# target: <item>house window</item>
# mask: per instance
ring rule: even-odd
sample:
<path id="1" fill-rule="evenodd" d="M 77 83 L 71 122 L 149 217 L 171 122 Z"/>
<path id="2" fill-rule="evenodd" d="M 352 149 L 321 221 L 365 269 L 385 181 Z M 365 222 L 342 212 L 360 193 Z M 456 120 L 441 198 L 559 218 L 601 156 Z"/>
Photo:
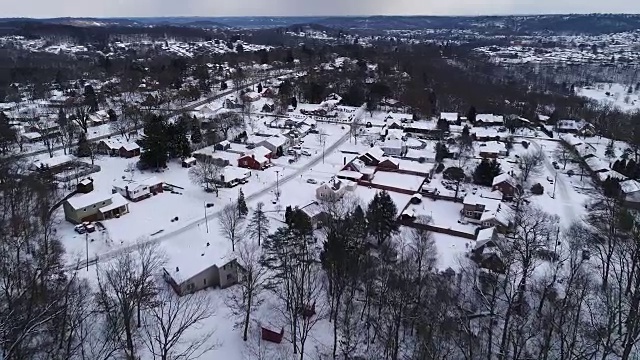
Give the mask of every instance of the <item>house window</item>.
<path id="1" fill-rule="evenodd" d="M 94 205 L 91 207 L 96 208 L 96 205 Z"/>
<path id="2" fill-rule="evenodd" d="M 205 286 L 207 282 L 206 279 L 207 278 L 203 279 L 204 284 Z"/>
<path id="3" fill-rule="evenodd" d="M 103 200 L 102 205 L 105 205 L 106 203 L 106 201 L 104 201 Z"/>
<path id="4" fill-rule="evenodd" d="M 473 216 L 474 214 L 474 212 L 472 211 L 467 211 L 465 212 L 466 216 Z"/>
<path id="5" fill-rule="evenodd" d="M 227 282 L 229 282 L 233 280 L 233 278 L 232 274 L 227 274 L 227 278 L 226 276 Z"/>

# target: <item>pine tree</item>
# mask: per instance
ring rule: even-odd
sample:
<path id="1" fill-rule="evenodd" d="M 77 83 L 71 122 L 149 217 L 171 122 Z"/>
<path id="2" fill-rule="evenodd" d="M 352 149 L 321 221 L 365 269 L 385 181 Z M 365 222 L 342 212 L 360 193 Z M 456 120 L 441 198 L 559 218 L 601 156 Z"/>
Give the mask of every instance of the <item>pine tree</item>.
<path id="1" fill-rule="evenodd" d="M 244 194 L 242 190 L 240 188 L 237 202 L 238 204 L 238 209 L 239 213 L 243 216 L 247 215 L 249 211 L 246 203 Z"/>
<path id="2" fill-rule="evenodd" d="M 378 245 L 380 245 L 391 237 L 392 234 L 398 232 L 399 227 L 396 222 L 397 218 L 397 208 L 387 191 L 383 190 L 375 195 L 371 202 L 369 203 L 366 214 L 368 233 L 376 240 Z"/>
<path id="3" fill-rule="evenodd" d="M 630 159 L 627 163 L 624 172 L 621 172 L 625 175 L 633 179 L 638 171 L 637 167 L 638 167 L 636 162 L 632 159 Z"/>
<path id="4" fill-rule="evenodd" d="M 499 163 L 495 159 L 491 161 L 484 159 L 476 168 L 473 175 L 474 183 L 478 185 L 491 186 L 493 182 L 493 179 L 501 173 L 501 168 Z"/>
<path id="5" fill-rule="evenodd" d="M 79 135 L 77 147 L 77 156 L 80 157 L 90 157 L 92 153 L 92 150 L 84 132 L 80 132 Z"/>
<path id="6" fill-rule="evenodd" d="M 7 117 L 4 113 L 0 111 L 0 149 L 3 154 L 9 151 L 11 147 L 16 141 L 16 133 L 14 129 L 10 125 Z"/>
<path id="7" fill-rule="evenodd" d="M 191 156 L 191 150 L 188 138 L 187 137 L 187 132 L 189 129 L 186 119 L 183 118 L 174 124 L 168 124 L 165 130 L 166 134 L 166 137 L 170 139 L 169 148 L 169 152 L 173 158 L 186 158 Z"/>
<path id="8" fill-rule="evenodd" d="M 626 167 L 626 163 L 624 159 L 619 159 L 615 161 L 612 167 L 613 170 L 623 174 L 626 172 L 625 167 Z"/>
<path id="9" fill-rule="evenodd" d="M 609 143 L 607 145 L 605 151 L 605 157 L 609 158 L 607 159 L 611 159 L 615 158 L 614 140 L 612 138 Z"/>
<path id="10" fill-rule="evenodd" d="M 436 162 L 442 162 L 445 158 L 449 157 L 449 152 L 446 145 L 442 142 L 441 143 L 440 141 L 436 143 L 435 148 L 435 158 Z"/>
<path id="11" fill-rule="evenodd" d="M 462 130 L 461 135 L 459 139 L 459 144 L 461 148 L 466 149 L 471 149 L 473 146 L 473 139 L 470 133 L 470 129 L 468 125 L 465 125 Z"/>
<path id="12" fill-rule="evenodd" d="M 144 134 L 139 143 L 144 150 L 140 157 L 140 161 L 148 166 L 158 169 L 165 167 L 168 159 L 168 153 L 170 149 L 169 139 L 166 132 L 168 127 L 163 117 L 156 115 L 152 115 L 147 121 L 144 126 Z"/>
<path id="13" fill-rule="evenodd" d="M 269 232 L 269 221 L 265 214 L 264 209 L 264 203 L 261 202 L 257 204 L 256 208 L 253 212 L 250 222 L 248 226 L 248 230 L 250 235 L 258 240 L 258 245 L 261 245 L 262 240 L 268 236 Z"/>
<path id="14" fill-rule="evenodd" d="M 258 83 L 257 87 L 257 91 L 258 93 L 262 93 L 263 89 L 263 87 L 261 83 Z"/>
<path id="15" fill-rule="evenodd" d="M 202 143 L 203 139 L 203 137 L 202 132 L 197 120 L 195 118 L 192 123 L 191 130 L 191 142 L 194 144 L 198 144 Z"/>
<path id="16" fill-rule="evenodd" d="M 468 112 L 467 113 L 467 119 L 470 123 L 474 124 L 476 120 L 477 112 L 475 106 L 471 106 Z"/>

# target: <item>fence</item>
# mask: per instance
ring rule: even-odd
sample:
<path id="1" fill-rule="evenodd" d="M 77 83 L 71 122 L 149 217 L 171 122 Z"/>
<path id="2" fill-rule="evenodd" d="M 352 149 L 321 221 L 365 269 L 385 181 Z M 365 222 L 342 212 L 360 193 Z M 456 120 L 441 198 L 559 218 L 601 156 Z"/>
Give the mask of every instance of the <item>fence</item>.
<path id="1" fill-rule="evenodd" d="M 91 165 L 83 163 L 78 163 L 74 169 L 57 174 L 54 177 L 57 181 L 62 182 L 68 182 L 88 175 L 94 173 L 102 171 L 100 165 Z"/>

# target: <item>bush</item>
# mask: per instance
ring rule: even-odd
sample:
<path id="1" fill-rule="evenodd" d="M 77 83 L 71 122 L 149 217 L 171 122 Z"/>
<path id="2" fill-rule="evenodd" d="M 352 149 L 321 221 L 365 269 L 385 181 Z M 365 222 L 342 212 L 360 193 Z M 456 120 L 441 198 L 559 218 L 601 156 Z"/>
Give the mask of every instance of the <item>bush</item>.
<path id="1" fill-rule="evenodd" d="M 529 145 L 529 142 L 526 141 L 522 141 L 521 145 L 526 149 L 528 149 Z"/>
<path id="2" fill-rule="evenodd" d="M 539 183 L 535 184 L 531 187 L 531 192 L 535 195 L 541 195 L 544 193 L 544 189 L 542 185 Z"/>
<path id="3" fill-rule="evenodd" d="M 445 170 L 443 174 L 443 177 L 448 180 L 458 181 L 462 181 L 465 177 L 465 173 L 463 172 L 465 171 L 460 168 L 456 167 L 450 167 Z"/>
<path id="4" fill-rule="evenodd" d="M 568 176 L 570 177 L 575 175 L 575 172 L 572 170 L 568 170 L 567 173 Z"/>
<path id="5" fill-rule="evenodd" d="M 436 168 L 435 172 L 438 173 L 442 173 L 445 168 L 444 164 L 441 163 L 440 162 Z"/>

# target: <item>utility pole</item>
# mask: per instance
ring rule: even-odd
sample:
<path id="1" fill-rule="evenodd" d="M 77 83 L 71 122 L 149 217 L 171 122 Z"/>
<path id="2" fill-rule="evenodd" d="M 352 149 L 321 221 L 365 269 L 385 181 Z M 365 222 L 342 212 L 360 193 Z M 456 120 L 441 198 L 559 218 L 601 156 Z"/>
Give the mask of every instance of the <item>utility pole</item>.
<path id="1" fill-rule="evenodd" d="M 555 199 L 555 193 L 556 189 L 557 181 L 558 172 L 556 170 L 555 174 L 554 185 L 553 192 L 553 196 L 551 197 Z"/>
<path id="2" fill-rule="evenodd" d="M 204 203 L 203 201 L 205 216 L 206 232 L 209 233 L 208 220 L 207 211 L 207 207 L 206 200 Z"/>
<path id="3" fill-rule="evenodd" d="M 88 238 L 88 232 L 85 228 L 85 234 L 86 252 L 86 270 L 89 271 L 89 255 Z"/>
<path id="4" fill-rule="evenodd" d="M 280 171 L 278 170 L 276 170 L 276 200 L 279 201 L 279 195 L 280 197 L 279 188 L 279 175 Z"/>

